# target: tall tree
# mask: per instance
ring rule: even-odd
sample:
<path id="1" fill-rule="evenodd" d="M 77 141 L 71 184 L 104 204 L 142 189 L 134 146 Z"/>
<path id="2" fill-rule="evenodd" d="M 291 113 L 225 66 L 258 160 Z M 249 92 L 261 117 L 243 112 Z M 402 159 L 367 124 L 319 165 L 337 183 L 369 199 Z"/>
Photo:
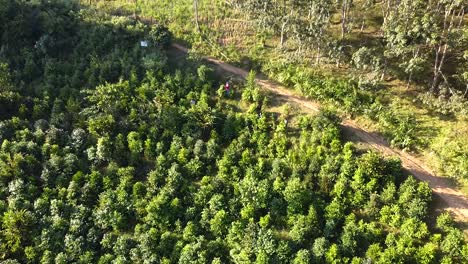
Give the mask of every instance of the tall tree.
<path id="1" fill-rule="evenodd" d="M 445 74 L 446 61 L 448 56 L 460 49 L 464 49 L 461 45 L 463 21 L 465 10 L 464 0 L 427 1 L 419 0 L 401 0 L 396 7 L 390 8 L 387 14 L 382 27 L 387 45 L 387 52 L 390 56 L 398 59 L 403 70 L 407 74 L 408 84 L 412 79 L 413 75 L 424 71 L 423 67 L 429 63 L 433 62 L 432 73 L 433 80 L 430 85 L 430 91 L 437 95 L 441 81 L 450 86 L 450 80 Z"/>
<path id="2" fill-rule="evenodd" d="M 411 80 L 414 73 L 417 72 L 417 67 L 421 65 L 427 57 L 427 46 L 433 38 L 431 31 L 435 26 L 433 17 L 431 13 L 419 12 L 421 10 L 427 10 L 426 1 L 420 0 L 402 0 L 398 7 L 389 11 L 387 18 L 382 26 L 386 43 L 386 56 L 398 60 L 405 73 L 408 74 L 408 85 Z"/>
<path id="3" fill-rule="evenodd" d="M 256 19 L 260 26 L 266 29 L 272 30 L 275 34 L 279 34 L 280 38 L 278 46 L 282 48 L 287 36 L 287 35 L 291 28 L 290 24 L 293 19 L 294 13 L 295 11 L 293 7 L 296 1 L 292 0 L 237 0 L 237 5 L 247 12 L 255 19 Z"/>
<path id="4" fill-rule="evenodd" d="M 296 14 L 296 19 L 294 25 L 295 36 L 299 42 L 300 48 L 307 50 L 311 47 L 316 50 L 316 63 L 319 64 L 321 53 L 326 43 L 324 42 L 329 25 L 329 21 L 332 8 L 331 0 L 318 0 L 316 1 L 299 1 L 295 2 Z"/>
<path id="5" fill-rule="evenodd" d="M 344 39 L 345 35 L 348 31 L 348 26 L 350 10 L 353 4 L 353 0 L 341 0 L 340 6 L 341 12 L 341 38 Z"/>
<path id="6" fill-rule="evenodd" d="M 434 47 L 435 55 L 433 69 L 433 78 L 430 90 L 434 94 L 438 93 L 441 76 L 444 80 L 444 82 L 449 83 L 444 73 L 444 67 L 446 63 L 447 56 L 451 50 L 458 44 L 461 36 L 459 33 L 463 28 L 465 9 L 468 3 L 464 0 L 444 0 L 442 1 L 434 1 L 438 3 L 436 4 L 432 0 L 432 8 L 437 15 L 438 23 L 437 31 L 436 32 L 437 36 Z"/>

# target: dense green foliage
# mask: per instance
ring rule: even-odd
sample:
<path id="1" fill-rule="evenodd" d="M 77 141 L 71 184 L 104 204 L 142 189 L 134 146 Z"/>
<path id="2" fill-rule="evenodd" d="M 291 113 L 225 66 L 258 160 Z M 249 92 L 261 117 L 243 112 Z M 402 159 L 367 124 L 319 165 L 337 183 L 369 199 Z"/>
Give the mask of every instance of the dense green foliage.
<path id="1" fill-rule="evenodd" d="M 382 80 L 387 75 L 423 85 L 434 94 L 438 95 L 443 90 L 449 90 L 450 95 L 466 94 L 468 76 L 466 46 L 468 42 L 467 28 L 463 26 L 467 0 L 442 1 L 438 0 L 401 0 L 397 1 L 343 0 L 290 1 L 272 0 L 237 0 L 229 1 L 195 0 L 158 1 L 146 0 L 131 1 L 121 0 L 95 0 L 89 2 L 101 8 L 151 18 L 170 24 L 178 36 L 196 45 L 204 45 L 198 41 L 208 42 L 211 46 L 222 43 L 229 39 L 245 38 L 245 42 L 253 41 L 250 54 L 263 51 L 272 41 L 287 54 L 298 57 L 300 62 L 311 62 L 327 64 L 347 64 L 372 73 L 375 80 Z M 254 36 L 256 40 L 249 39 Z"/>
<path id="2" fill-rule="evenodd" d="M 449 134 L 459 134 L 459 127 L 466 132 L 468 112 L 468 86 L 468 55 L 466 51 L 468 36 L 466 24 L 466 0 L 443 1 L 437 0 L 410 0 L 392 1 L 346 0 L 332 1 L 326 0 L 304 1 L 254 0 L 215 1 L 211 0 L 182 0 L 164 1 L 142 0 L 135 1 L 119 0 L 82 0 L 81 2 L 115 14 L 124 15 L 134 15 L 145 21 L 164 21 L 179 40 L 190 44 L 193 50 L 266 73 L 270 78 L 296 88 L 305 96 L 336 106 L 346 115 L 361 118 L 372 124 L 372 128 L 384 135 L 393 146 L 423 154 L 424 160 L 441 174 L 466 183 L 468 179 L 468 171 L 464 162 L 468 154 L 468 147 L 459 136 L 453 139 L 460 148 L 441 148 L 438 142 L 447 140 L 445 130 L 450 130 Z"/>
<path id="3" fill-rule="evenodd" d="M 262 96 L 250 77 L 241 99 L 254 107 L 245 114 L 225 102 L 223 93 L 216 94 L 218 83 L 207 67 L 190 60 L 181 66 L 169 58 L 164 49 L 171 36 L 162 26 L 146 26 L 128 19 L 102 16 L 59 1 L 2 1 L 0 88 L 1 105 L 0 140 L 0 260 L 10 263 L 25 262 L 38 263 L 361 263 L 365 261 L 379 263 L 462 263 L 468 261 L 468 247 L 447 213 L 438 217 L 435 226 L 428 224 L 428 207 L 431 201 L 431 191 L 426 183 L 419 183 L 412 177 L 404 177 L 399 160 L 387 160 L 374 153 L 358 155 L 351 144 L 341 141 L 338 117 L 324 111 L 314 118 L 303 116 L 297 128 L 288 127 L 282 118 L 262 110 Z M 147 40 L 150 47 L 141 47 L 140 40 Z"/>
<path id="4" fill-rule="evenodd" d="M 416 131 L 418 124 L 414 117 L 400 113 L 396 113 L 382 103 L 375 94 L 379 89 L 373 82 L 361 81 L 351 79 L 333 78 L 328 77 L 312 72 L 305 67 L 295 66 L 288 64 L 279 64 L 277 65 L 270 65 L 266 70 L 272 76 L 288 86 L 293 87 L 309 98 L 319 100 L 337 107 L 341 110 L 350 115 L 364 115 L 376 122 L 381 126 L 383 132 L 389 140 L 392 146 L 407 150 L 413 150 L 420 145 Z"/>

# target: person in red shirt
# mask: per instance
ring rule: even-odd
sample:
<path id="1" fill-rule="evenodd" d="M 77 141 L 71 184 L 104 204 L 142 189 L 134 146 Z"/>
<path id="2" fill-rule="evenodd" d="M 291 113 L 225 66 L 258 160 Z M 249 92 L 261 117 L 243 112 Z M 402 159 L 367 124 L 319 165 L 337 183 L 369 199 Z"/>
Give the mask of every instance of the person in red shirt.
<path id="1" fill-rule="evenodd" d="M 225 87 L 226 95 L 229 96 L 230 94 L 230 86 L 229 82 L 226 82 Z"/>

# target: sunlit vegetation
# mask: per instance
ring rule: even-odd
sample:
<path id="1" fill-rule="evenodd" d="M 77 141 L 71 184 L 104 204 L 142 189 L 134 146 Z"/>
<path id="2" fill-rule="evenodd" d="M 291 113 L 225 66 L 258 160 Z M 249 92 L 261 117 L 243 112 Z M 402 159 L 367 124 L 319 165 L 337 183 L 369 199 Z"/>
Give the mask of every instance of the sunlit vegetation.
<path id="1" fill-rule="evenodd" d="M 467 45 L 466 2 L 462 0 L 448 1 L 431 0 L 375 1 L 362 0 L 316 1 L 239 0 L 230 1 L 210 0 L 184 0 L 164 1 L 142 0 L 133 1 L 123 0 L 82 0 L 84 4 L 93 6 L 110 13 L 134 17 L 146 22 L 161 22 L 168 26 L 178 40 L 191 46 L 194 51 L 266 73 L 269 77 L 297 90 L 301 94 L 336 108 L 343 115 L 357 118 L 385 136 L 390 144 L 396 147 L 421 154 L 421 158 L 441 174 L 466 184 L 468 175 L 465 161 L 468 156 L 468 146 L 462 141 L 467 136 L 452 138 L 461 148 L 443 148 L 438 142 L 446 140 L 446 134 L 458 134 L 468 128 Z"/>
<path id="2" fill-rule="evenodd" d="M 2 1 L 0 8 L 0 105 L 0 260 L 5 263 L 462 263 L 468 262 L 468 247 L 449 215 L 445 213 L 430 221 L 429 210 L 433 195 L 428 185 L 404 174 L 399 160 L 383 158 L 374 152 L 359 153 L 342 138 L 338 118 L 333 112 L 323 111 L 314 117 L 306 116 L 298 117 L 297 126 L 289 126 L 285 117 L 266 111 L 264 96 L 250 75 L 243 90 L 229 97 L 248 106 L 249 111 L 242 111 L 227 103 L 226 94 L 220 87 L 221 83 L 208 67 L 195 60 L 175 61 L 166 53 L 172 34 L 161 24 L 146 25 L 129 18 L 109 16 L 83 9 L 69 1 L 12 1 Z M 367 103 L 365 97 L 350 98 L 351 103 Z M 322 85 L 339 86 L 339 81 L 327 84 Z"/>

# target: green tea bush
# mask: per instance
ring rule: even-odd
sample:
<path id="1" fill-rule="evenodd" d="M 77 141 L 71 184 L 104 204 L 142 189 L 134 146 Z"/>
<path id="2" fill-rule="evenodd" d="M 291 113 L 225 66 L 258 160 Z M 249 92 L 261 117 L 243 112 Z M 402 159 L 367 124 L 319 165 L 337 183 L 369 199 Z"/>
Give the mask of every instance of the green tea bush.
<path id="1" fill-rule="evenodd" d="M 453 128 L 446 128 L 442 129 L 441 134 L 431 142 L 430 146 L 429 146 L 432 151 L 432 156 L 434 157 L 433 164 L 435 167 L 445 175 L 451 178 L 457 179 L 461 179 L 464 181 L 468 181 L 468 137 L 466 136 L 468 133 L 468 128 L 463 126 L 457 126 Z"/>
<path id="2" fill-rule="evenodd" d="M 315 99 L 324 102 L 329 102 L 340 107 L 344 107 L 345 112 L 353 114 L 361 114 L 374 100 L 374 98 L 370 92 L 361 88 L 359 83 L 350 79 L 337 79 L 314 73 L 302 66 L 284 65 L 280 63 L 272 63 L 267 65 L 264 69 L 266 71 L 277 80 L 285 85 L 293 87 L 307 97 Z"/>
<path id="3" fill-rule="evenodd" d="M 417 99 L 423 104 L 427 106 L 433 112 L 448 116 L 451 115 L 458 116 L 462 118 L 468 119 L 468 101 L 465 97 L 461 92 L 455 92 L 454 94 L 450 94 L 448 87 L 443 87 L 441 91 L 439 96 L 435 97 L 433 94 L 429 93 L 420 94 Z"/>
<path id="4" fill-rule="evenodd" d="M 367 108 L 364 113 L 371 119 L 378 122 L 383 133 L 389 140 L 391 145 L 406 150 L 414 150 L 423 143 L 418 138 L 417 134 L 419 125 L 416 119 L 409 115 L 399 115 L 390 109 L 386 107 L 379 101 L 376 101 Z"/>
<path id="5" fill-rule="evenodd" d="M 383 106 L 372 93 L 378 83 L 357 81 L 349 79 L 336 79 L 319 75 L 312 73 L 304 67 L 291 65 L 283 66 L 280 64 L 271 64 L 265 69 L 271 74 L 286 84 L 294 87 L 303 94 L 308 97 L 324 102 L 330 102 L 345 113 L 356 114 L 364 114 L 378 122 L 383 133 L 389 140 L 392 146 L 408 150 L 413 150 L 422 143 L 417 138 L 418 123 L 416 119 L 408 115 L 398 115 L 391 110 Z"/>

